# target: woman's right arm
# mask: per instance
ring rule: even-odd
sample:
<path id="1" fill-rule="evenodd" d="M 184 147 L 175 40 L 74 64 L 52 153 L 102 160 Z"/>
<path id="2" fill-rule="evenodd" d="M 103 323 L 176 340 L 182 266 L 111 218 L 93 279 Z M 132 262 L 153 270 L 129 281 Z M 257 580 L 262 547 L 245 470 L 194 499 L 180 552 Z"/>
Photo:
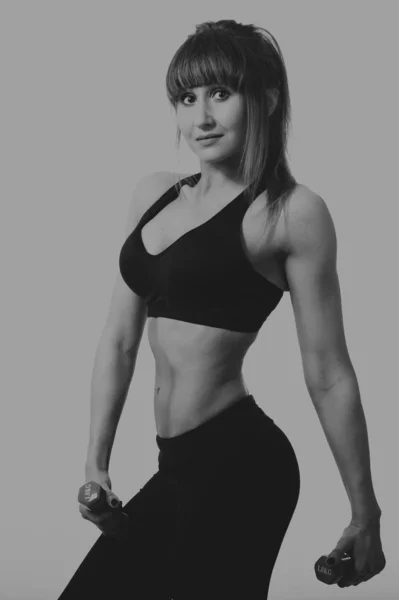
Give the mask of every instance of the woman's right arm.
<path id="1" fill-rule="evenodd" d="M 133 375 L 138 351 L 147 317 L 145 301 L 134 293 L 126 284 L 118 271 L 107 320 L 96 351 L 91 384 L 90 419 L 90 431 L 86 462 L 86 472 L 93 470 L 108 471 L 111 453 L 119 420 L 123 409 Z M 136 226 L 148 203 L 154 200 L 154 193 L 159 185 L 161 174 L 155 173 L 142 178 L 135 187 L 129 208 L 125 234 L 125 239 Z"/>
<path id="2" fill-rule="evenodd" d="M 110 339 L 107 335 L 103 335 L 98 345 L 95 357 L 91 386 L 90 417 L 90 431 L 86 462 L 86 471 L 93 468 L 102 471 L 108 471 L 111 453 L 119 420 L 123 409 L 135 367 L 135 356 L 125 353 L 121 347 Z"/>

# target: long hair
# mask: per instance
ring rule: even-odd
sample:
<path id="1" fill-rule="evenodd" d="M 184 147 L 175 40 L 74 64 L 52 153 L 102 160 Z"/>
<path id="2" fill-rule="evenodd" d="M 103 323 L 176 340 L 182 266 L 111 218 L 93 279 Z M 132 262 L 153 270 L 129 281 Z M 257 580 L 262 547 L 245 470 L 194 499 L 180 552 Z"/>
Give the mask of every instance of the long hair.
<path id="1" fill-rule="evenodd" d="M 216 22 L 208 21 L 196 26 L 195 30 L 178 49 L 173 57 L 166 74 L 166 89 L 168 99 L 175 111 L 182 93 L 188 88 L 206 86 L 215 84 L 224 85 L 243 95 L 246 119 L 246 136 L 238 173 L 246 188 L 245 197 L 250 205 L 255 199 L 258 186 L 266 192 L 268 217 L 265 223 L 273 229 L 289 196 L 297 184 L 289 168 L 287 157 L 287 141 L 291 117 L 291 106 L 286 67 L 279 45 L 273 35 L 265 29 L 250 24 L 244 25 L 232 20 L 221 20 Z M 278 89 L 278 104 L 269 118 L 267 91 Z M 182 133 L 178 127 L 176 142 L 178 149 Z"/>

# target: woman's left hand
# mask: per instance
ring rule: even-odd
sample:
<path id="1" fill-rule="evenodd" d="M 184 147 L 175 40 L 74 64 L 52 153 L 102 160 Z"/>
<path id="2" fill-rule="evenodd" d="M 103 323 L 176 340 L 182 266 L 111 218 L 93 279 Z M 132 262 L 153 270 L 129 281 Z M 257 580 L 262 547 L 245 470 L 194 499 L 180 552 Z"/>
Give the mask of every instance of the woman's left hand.
<path id="1" fill-rule="evenodd" d="M 381 542 L 380 533 L 380 516 L 368 521 L 362 522 L 352 519 L 348 527 L 345 528 L 342 535 L 333 551 L 326 558 L 334 557 L 338 563 L 345 553 L 351 556 L 354 563 L 355 570 L 350 579 L 343 578 L 338 582 L 338 586 L 342 588 L 353 585 L 355 586 L 370 579 L 381 572 L 385 568 L 386 562 Z"/>

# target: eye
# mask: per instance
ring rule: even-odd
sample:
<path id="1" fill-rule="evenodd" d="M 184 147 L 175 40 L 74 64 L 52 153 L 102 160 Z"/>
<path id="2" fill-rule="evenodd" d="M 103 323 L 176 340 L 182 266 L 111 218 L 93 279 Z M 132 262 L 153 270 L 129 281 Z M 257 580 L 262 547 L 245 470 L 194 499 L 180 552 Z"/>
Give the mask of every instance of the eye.
<path id="1" fill-rule="evenodd" d="M 192 97 L 195 95 L 191 93 L 183 93 L 180 98 L 180 102 L 186 106 L 190 106 L 192 104 L 186 104 L 184 101 L 186 97 Z M 225 94 L 230 97 L 230 93 L 227 91 L 223 89 L 218 89 L 213 92 L 213 94 L 220 93 Z"/>

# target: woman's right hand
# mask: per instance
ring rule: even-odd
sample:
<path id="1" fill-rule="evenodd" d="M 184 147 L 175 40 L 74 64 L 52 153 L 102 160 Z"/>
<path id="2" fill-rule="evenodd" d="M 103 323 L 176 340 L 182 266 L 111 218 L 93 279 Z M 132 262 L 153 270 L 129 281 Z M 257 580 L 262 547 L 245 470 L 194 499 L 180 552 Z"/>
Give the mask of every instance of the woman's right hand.
<path id="1" fill-rule="evenodd" d="M 115 513 L 115 510 L 111 508 L 95 513 L 83 504 L 79 503 L 79 510 L 83 518 L 90 521 L 97 526 L 104 535 L 111 537 L 119 537 L 121 525 L 120 513 Z M 107 495 L 112 494 L 113 498 L 117 498 L 120 502 L 119 498 L 112 491 L 112 485 L 108 471 L 98 469 L 98 468 L 85 466 L 85 474 L 86 482 L 93 481 L 99 484 L 105 491 Z"/>

